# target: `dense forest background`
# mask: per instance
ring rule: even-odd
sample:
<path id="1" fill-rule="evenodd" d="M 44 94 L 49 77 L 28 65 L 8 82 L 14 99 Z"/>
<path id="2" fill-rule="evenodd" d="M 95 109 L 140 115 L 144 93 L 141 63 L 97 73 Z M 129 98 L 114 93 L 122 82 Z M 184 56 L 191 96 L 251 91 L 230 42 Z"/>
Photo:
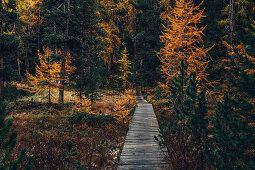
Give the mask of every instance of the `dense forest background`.
<path id="1" fill-rule="evenodd" d="M 50 108 L 52 113 L 60 109 L 65 114 L 70 124 L 67 128 L 73 128 L 77 121 L 84 120 L 87 126 L 77 125 L 78 129 L 89 128 L 87 135 L 91 137 L 85 146 L 77 142 L 79 134 L 77 129 L 77 138 L 70 136 L 63 140 L 61 136 L 63 132 L 56 132 L 57 126 L 51 129 L 59 135 L 50 136 L 44 141 L 43 132 L 36 132 L 35 144 L 27 139 L 23 141 L 19 138 L 19 147 L 14 155 L 10 156 L 15 144 L 11 144 L 10 149 L 0 156 L 0 169 L 7 165 L 11 167 L 25 166 L 22 158 L 26 159 L 27 167 L 44 168 L 48 167 L 63 168 L 74 166 L 71 162 L 77 161 L 72 149 L 72 144 L 65 141 L 77 141 L 75 147 L 90 154 L 85 162 L 76 162 L 75 167 L 84 166 L 91 168 L 103 168 L 116 167 L 117 161 L 107 162 L 107 157 L 114 157 L 108 151 L 116 147 L 121 148 L 136 102 L 134 97 L 135 92 L 129 89 L 135 89 L 142 92 L 149 101 L 154 104 L 160 124 L 160 130 L 159 143 L 167 146 L 169 150 L 175 150 L 169 153 L 174 168 L 185 169 L 192 167 L 196 169 L 216 168 L 221 169 L 254 169 L 254 131 L 255 57 L 255 0 L 185 0 L 0 0 L 0 96 L 2 101 L 9 101 L 9 107 L 6 103 L 2 104 L 0 111 L 4 113 L 0 120 L 0 129 L 8 129 L 13 124 L 13 120 L 5 118 L 7 110 L 13 114 L 25 112 L 24 108 L 32 110 L 40 106 L 44 113 Z M 48 145 L 58 136 L 58 142 L 51 146 L 61 148 L 67 143 L 66 155 L 58 159 L 47 156 L 40 148 L 39 140 Z M 118 98 L 109 99 L 110 106 L 94 104 L 104 95 L 108 95 L 117 91 L 122 100 Z M 34 149 L 28 148 L 29 153 L 35 152 L 40 153 L 32 160 L 25 156 L 25 150 L 21 151 L 21 156 L 17 158 L 19 149 L 30 144 L 34 145 Z M 75 108 L 74 114 L 70 116 L 70 94 L 77 96 L 74 102 Z M 24 100 L 17 102 L 19 98 L 27 95 L 29 90 L 29 102 Z M 38 103 L 32 95 L 41 96 L 44 103 Z M 16 132 L 11 135 L 10 143 L 16 143 Z M 102 114 L 106 110 L 118 115 L 117 117 Z M 55 118 L 51 114 L 46 118 L 54 124 Z M 9 132 L 5 131 L 7 136 L 0 138 L 0 142 L 6 140 Z M 7 162 L 11 157 L 18 159 L 13 163 Z M 80 113 L 97 112 L 93 116 Z M 0 144 L 0 151 L 5 148 L 5 144 Z M 102 129 L 111 125 L 104 134 Z M 30 122 L 28 126 L 36 126 L 34 122 Z M 114 134 L 119 135 L 117 140 L 113 139 Z M 101 139 L 102 135 L 108 139 Z M 60 162 L 69 162 L 64 165 Z M 19 89 L 25 90 L 20 93 Z"/>

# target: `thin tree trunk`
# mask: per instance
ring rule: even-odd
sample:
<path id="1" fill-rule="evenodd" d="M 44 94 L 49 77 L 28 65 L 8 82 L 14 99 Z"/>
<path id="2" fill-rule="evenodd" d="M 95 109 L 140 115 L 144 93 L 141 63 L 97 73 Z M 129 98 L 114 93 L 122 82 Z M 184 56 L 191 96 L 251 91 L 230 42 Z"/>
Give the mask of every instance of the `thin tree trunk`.
<path id="1" fill-rule="evenodd" d="M 83 88 L 84 82 L 83 83 L 84 79 L 84 51 L 82 48 L 82 54 L 81 65 L 80 80 L 80 99 L 82 99 L 83 92 Z"/>
<path id="2" fill-rule="evenodd" d="M 235 17 L 235 0 L 230 0 L 229 9 L 229 43 L 232 47 L 233 45 L 233 39 L 234 33 Z"/>
<path id="3" fill-rule="evenodd" d="M 108 64 L 108 74 L 112 73 L 111 72 L 112 62 L 112 56 L 110 54 Z"/>
<path id="4" fill-rule="evenodd" d="M 0 77 L 0 99 L 3 100 L 4 100 L 4 75 L 3 73 L 4 69 L 3 71 L 4 63 L 4 58 L 2 54 L 0 54 L 0 72 L 1 70 Z M 0 34 L 3 34 L 3 23 L 1 18 L 0 21 Z M 0 12 L 2 13 L 2 7 L 3 9 L 2 4 L 4 2 L 0 1 L 0 9 L 1 11 Z"/>
<path id="5" fill-rule="evenodd" d="M 48 96 L 49 94 L 48 98 L 48 102 L 50 105 L 51 101 L 51 89 L 49 87 Z"/>
<path id="6" fill-rule="evenodd" d="M 2 102 L 4 99 L 4 76 L 3 71 L 4 63 L 4 59 L 2 55 L 0 53 L 0 68 L 1 72 L 0 79 L 0 95 Z"/>
<path id="7" fill-rule="evenodd" d="M 19 76 L 21 76 L 21 72 L 20 63 L 19 55 L 17 58 L 18 71 Z"/>
<path id="8" fill-rule="evenodd" d="M 71 3 L 70 1 L 72 0 L 68 0 L 67 5 L 68 10 L 68 14 L 66 23 L 65 36 L 64 53 L 64 55 L 62 59 L 61 72 L 61 78 L 60 83 L 61 83 L 59 91 L 59 103 L 64 103 L 64 89 L 65 75 L 66 69 L 65 67 L 66 63 L 67 47 L 67 43 L 69 28 L 69 24 L 71 17 L 71 12 L 70 7 Z"/>

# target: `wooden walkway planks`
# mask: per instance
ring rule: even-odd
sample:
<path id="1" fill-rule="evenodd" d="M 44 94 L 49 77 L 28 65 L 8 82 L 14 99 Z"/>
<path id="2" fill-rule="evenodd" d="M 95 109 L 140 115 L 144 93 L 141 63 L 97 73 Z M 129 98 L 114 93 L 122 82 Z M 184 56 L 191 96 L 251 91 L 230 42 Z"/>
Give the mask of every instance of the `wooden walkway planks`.
<path id="1" fill-rule="evenodd" d="M 118 170 L 127 169 L 170 169 L 169 162 L 167 159 L 167 152 L 166 148 L 161 149 L 154 137 L 158 135 L 158 123 L 153 109 L 152 104 L 150 104 L 140 96 L 137 97 L 138 105 L 135 111 L 126 139 L 121 155 Z"/>

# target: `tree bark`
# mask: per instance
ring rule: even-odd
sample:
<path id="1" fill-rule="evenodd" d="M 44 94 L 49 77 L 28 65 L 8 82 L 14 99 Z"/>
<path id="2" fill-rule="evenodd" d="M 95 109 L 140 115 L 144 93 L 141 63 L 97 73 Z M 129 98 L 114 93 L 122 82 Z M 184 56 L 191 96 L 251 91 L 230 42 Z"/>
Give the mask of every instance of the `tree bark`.
<path id="1" fill-rule="evenodd" d="M 85 57 L 84 53 L 85 55 L 84 49 L 82 49 L 82 55 L 81 64 L 80 79 L 80 99 L 82 99 L 83 92 L 83 88 L 84 82 L 83 83 L 84 79 L 84 55 Z M 83 48 L 85 47 L 81 47 Z"/>
<path id="2" fill-rule="evenodd" d="M 65 79 L 66 69 L 65 67 L 66 63 L 67 47 L 68 35 L 69 29 L 69 25 L 71 17 L 71 9 L 70 11 L 71 0 L 68 0 L 67 5 L 68 14 L 66 22 L 65 36 L 64 51 L 64 55 L 62 59 L 61 70 L 60 76 L 61 78 L 60 83 L 61 83 L 59 91 L 59 103 L 64 103 L 64 87 Z"/>
<path id="3" fill-rule="evenodd" d="M 0 95 L 2 102 L 4 99 L 4 76 L 3 71 L 4 63 L 4 59 L 2 55 L 0 53 L 0 68 L 1 72 L 0 79 Z"/>
<path id="4" fill-rule="evenodd" d="M 235 18 L 235 0 L 230 0 L 229 9 L 229 43 L 232 47 L 233 45 L 233 38 L 234 34 Z"/>
<path id="5" fill-rule="evenodd" d="M 111 72 L 112 62 L 112 56 L 109 56 L 108 67 L 108 74 L 112 73 Z"/>
<path id="6" fill-rule="evenodd" d="M 0 75 L 0 96 L 1 100 L 4 100 L 4 77 L 3 70 L 4 62 L 4 58 L 2 54 L 0 54 L 0 72 L 1 70 Z M 3 32 L 3 23 L 1 18 L 0 20 L 0 33 L 2 36 Z M 0 10 L 1 10 L 0 12 L 2 13 L 2 7 L 3 9 L 2 5 L 2 1 L 0 1 Z"/>

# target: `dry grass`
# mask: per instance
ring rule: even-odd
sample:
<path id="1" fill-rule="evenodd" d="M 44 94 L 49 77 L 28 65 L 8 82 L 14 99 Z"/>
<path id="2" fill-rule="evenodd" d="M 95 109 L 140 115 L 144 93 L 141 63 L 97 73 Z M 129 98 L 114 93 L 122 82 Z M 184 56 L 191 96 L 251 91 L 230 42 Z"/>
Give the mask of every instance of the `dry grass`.
<path id="1" fill-rule="evenodd" d="M 74 92 L 66 92 L 65 96 L 67 104 L 62 105 L 56 104 L 54 100 L 51 106 L 42 100 L 32 100 L 32 98 L 22 98 L 14 102 L 10 102 L 8 108 L 9 116 L 14 117 L 14 128 L 19 131 L 17 146 L 13 155 L 13 157 L 17 157 L 22 147 L 28 146 L 28 155 L 33 156 L 34 169 L 74 169 L 73 162 L 80 162 L 82 166 L 88 169 L 116 169 L 118 162 L 118 158 L 125 141 L 125 137 L 128 129 L 128 125 L 123 125 L 116 121 L 106 125 L 89 125 L 85 122 L 78 124 L 71 124 L 67 119 L 73 112 L 74 103 L 78 98 L 74 96 Z M 101 100 L 95 102 L 92 106 L 93 112 L 96 113 L 102 112 L 107 115 L 116 115 L 112 108 L 116 99 L 120 98 L 119 93 L 110 92 L 106 93 L 103 90 Z M 67 150 L 66 143 L 71 140 L 77 150 L 77 155 L 71 157 L 64 154 Z M 32 87 L 22 84 L 15 83 L 15 85 L 23 90 L 33 91 Z"/>

